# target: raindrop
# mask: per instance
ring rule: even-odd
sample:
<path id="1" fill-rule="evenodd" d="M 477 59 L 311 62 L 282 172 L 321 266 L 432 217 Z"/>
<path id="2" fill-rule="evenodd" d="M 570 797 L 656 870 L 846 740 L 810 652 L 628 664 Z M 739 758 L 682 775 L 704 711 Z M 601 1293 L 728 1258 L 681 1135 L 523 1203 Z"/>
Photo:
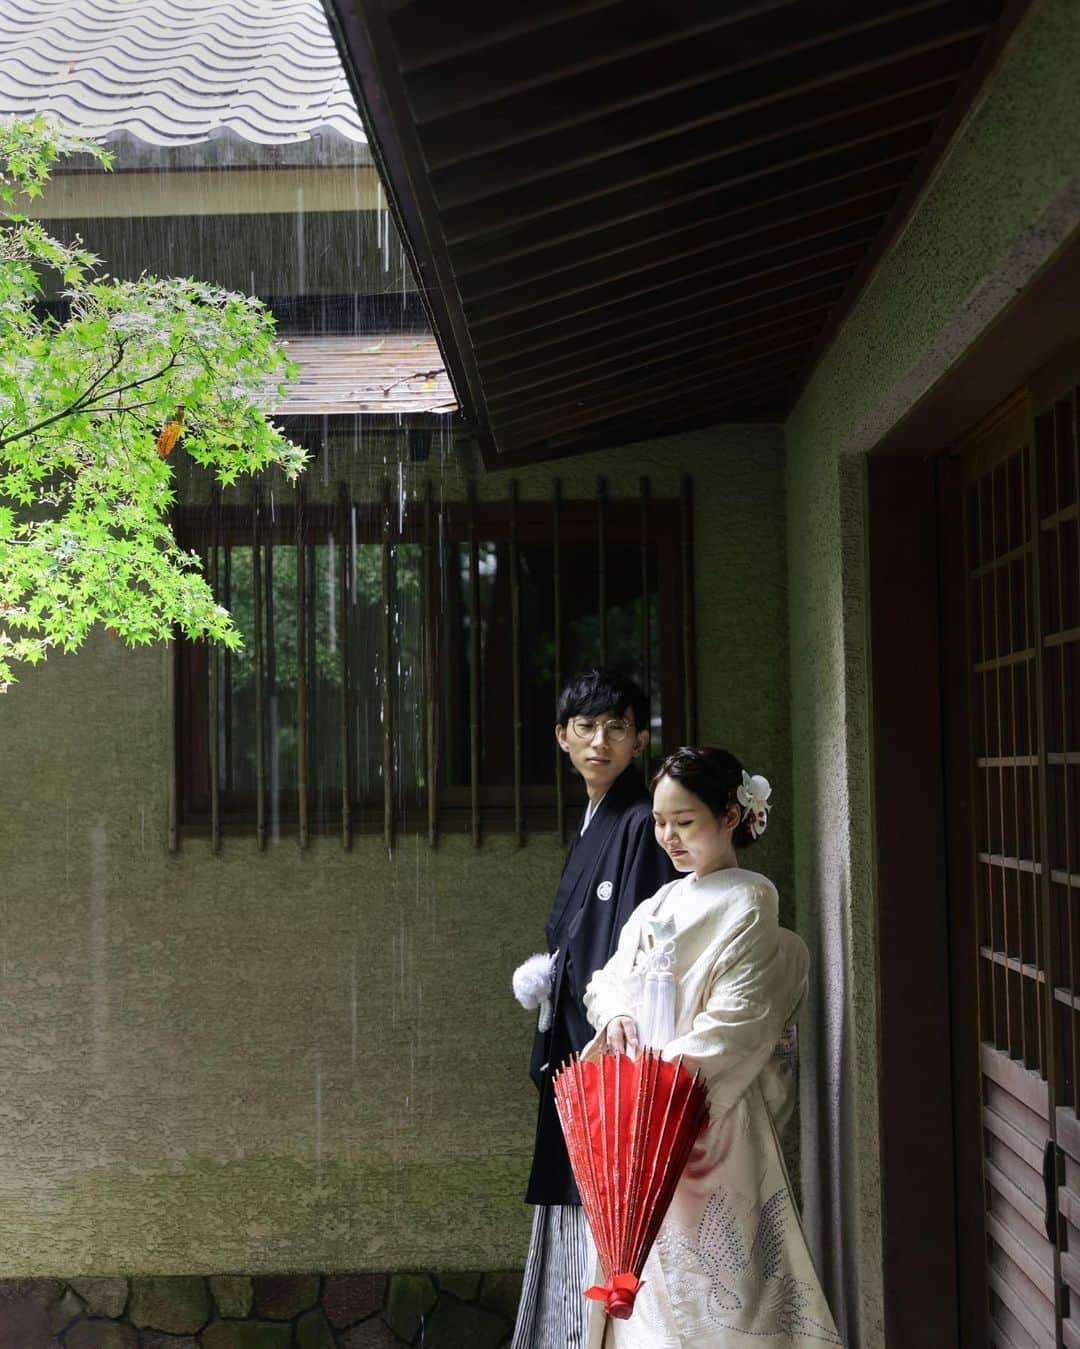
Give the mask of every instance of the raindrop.
<path id="1" fill-rule="evenodd" d="M 351 985 L 350 1008 L 351 1032 L 351 1065 L 354 1072 L 357 1064 L 358 1028 L 357 963 L 354 953 L 351 964 Z"/>
<path id="2" fill-rule="evenodd" d="M 317 1050 L 315 1056 L 315 1139 L 316 1181 L 317 1188 L 321 1188 L 322 1172 L 322 1077 L 321 1052 Z"/>

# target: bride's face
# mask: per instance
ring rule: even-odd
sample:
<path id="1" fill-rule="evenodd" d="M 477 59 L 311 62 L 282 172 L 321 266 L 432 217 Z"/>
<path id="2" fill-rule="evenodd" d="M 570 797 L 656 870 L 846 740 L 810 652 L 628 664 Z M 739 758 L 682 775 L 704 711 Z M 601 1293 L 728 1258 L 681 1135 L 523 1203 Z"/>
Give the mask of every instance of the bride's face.
<path id="1" fill-rule="evenodd" d="M 707 805 L 678 781 L 666 776 L 656 785 L 653 798 L 653 815 L 657 842 L 669 856 L 677 871 L 704 874 L 735 863 L 735 855 L 731 840 L 733 829 L 738 825 L 738 807 L 733 807 L 726 817 L 717 817 Z"/>

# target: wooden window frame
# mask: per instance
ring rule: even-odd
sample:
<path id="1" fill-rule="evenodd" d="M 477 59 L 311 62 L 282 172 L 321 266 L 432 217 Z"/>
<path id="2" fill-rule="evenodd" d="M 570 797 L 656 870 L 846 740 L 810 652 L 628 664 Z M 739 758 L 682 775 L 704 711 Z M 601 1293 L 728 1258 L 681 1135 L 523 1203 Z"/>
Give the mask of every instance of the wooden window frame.
<path id="1" fill-rule="evenodd" d="M 437 570 L 450 547 L 494 543 L 510 550 L 512 571 L 520 549 L 548 543 L 558 559 L 571 547 L 595 546 L 598 597 L 604 597 L 608 552 L 633 546 L 641 560 L 641 584 L 655 594 L 661 670 L 652 672 L 651 689 L 661 708 L 664 746 L 651 746 L 650 759 L 690 738 L 694 697 L 692 539 L 689 535 L 692 484 L 686 479 L 680 499 L 653 499 L 647 478 L 641 480 L 638 498 L 610 500 L 603 479 L 592 499 L 563 499 L 557 483 L 549 500 L 521 500 L 513 482 L 505 499 L 434 501 L 430 487 L 421 501 L 409 501 L 402 524 L 387 485 L 380 500 L 352 501 L 343 485 L 336 503 L 305 501 L 302 490 L 294 503 L 274 505 L 274 541 L 281 544 L 299 537 L 307 544 L 352 537 L 358 545 L 382 543 L 386 559 L 398 544 L 420 545 L 425 586 L 422 622 L 423 659 L 428 677 L 440 670 Z M 528 833 L 554 830 L 565 840 L 567 810 L 584 797 L 565 775 L 561 754 L 553 747 L 549 780 L 525 782 L 516 750 L 513 786 L 484 784 L 473 752 L 468 784 L 447 785 L 440 770 L 440 709 L 437 701 L 425 710 L 425 763 L 438 791 L 418 790 L 416 804 L 401 805 L 384 773 L 392 752 L 393 708 L 384 706 L 384 725 L 388 727 L 382 791 L 361 794 L 342 783 L 340 805 L 318 813 L 307 796 L 301 771 L 296 790 L 278 793 L 278 829 L 306 846 L 312 833 L 339 832 L 347 848 L 355 834 L 381 834 L 390 846 L 399 832 L 426 832 L 431 844 L 443 833 L 467 833 L 478 845 L 486 832 L 513 832 L 523 843 Z M 227 676 L 229 654 L 209 644 L 178 641 L 171 673 L 173 746 L 170 774 L 170 846 L 178 847 L 183 836 L 209 836 L 217 849 L 224 834 L 254 833 L 264 848 L 270 833 L 266 780 L 248 795 L 212 790 L 211 759 L 228 752 L 229 720 L 215 726 L 209 715 L 209 687 Z M 213 547 L 251 546 L 258 536 L 263 568 L 267 550 L 267 511 L 256 488 L 245 503 L 237 489 L 208 507 L 178 509 L 175 522 L 183 545 L 213 553 Z M 514 723 L 505 728 L 520 746 L 520 613 L 513 617 Z M 560 684 L 573 672 L 561 667 L 562 632 L 556 638 L 556 682 Z M 573 582 L 554 565 L 556 595 Z M 224 600 L 223 577 L 215 576 L 212 557 L 207 572 Z M 298 662 L 298 700 L 306 697 L 302 658 Z M 605 625 L 601 623 L 597 664 L 605 660 Z M 273 617 L 256 604 L 256 628 Z M 475 725 L 464 729 L 473 741 L 479 732 Z M 393 641 L 387 616 L 383 640 Z M 553 622 L 560 628 L 558 601 Z"/>

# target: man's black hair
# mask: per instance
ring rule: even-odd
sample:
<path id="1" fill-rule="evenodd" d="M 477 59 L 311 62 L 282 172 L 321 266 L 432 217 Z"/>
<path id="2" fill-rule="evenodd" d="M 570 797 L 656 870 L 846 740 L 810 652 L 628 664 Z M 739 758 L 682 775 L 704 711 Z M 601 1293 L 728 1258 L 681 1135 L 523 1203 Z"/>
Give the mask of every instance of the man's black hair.
<path id="1" fill-rule="evenodd" d="M 566 684 L 559 697 L 557 708 L 557 724 L 564 726 L 575 716 L 593 716 L 610 711 L 621 715 L 627 708 L 631 709 L 635 725 L 638 730 L 650 729 L 650 711 L 648 699 L 636 682 L 612 669 L 599 667 L 584 670 Z"/>

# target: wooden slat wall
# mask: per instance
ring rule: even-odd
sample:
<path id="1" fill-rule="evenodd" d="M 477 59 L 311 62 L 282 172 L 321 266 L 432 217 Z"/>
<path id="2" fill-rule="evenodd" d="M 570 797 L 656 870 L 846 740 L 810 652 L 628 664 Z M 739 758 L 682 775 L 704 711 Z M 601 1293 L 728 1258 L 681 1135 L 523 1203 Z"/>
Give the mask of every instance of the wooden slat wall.
<path id="1" fill-rule="evenodd" d="M 1026 1069 L 985 1043 L 981 1054 L 984 1077 L 984 1157 L 990 1285 L 998 1299 L 1031 1334 L 1054 1334 L 1054 1253 L 1042 1227 L 1044 1202 L 1042 1172 L 1043 1149 L 1049 1130 L 1048 1084 L 1035 1072 Z M 999 1320 L 996 1307 L 991 1319 Z"/>

